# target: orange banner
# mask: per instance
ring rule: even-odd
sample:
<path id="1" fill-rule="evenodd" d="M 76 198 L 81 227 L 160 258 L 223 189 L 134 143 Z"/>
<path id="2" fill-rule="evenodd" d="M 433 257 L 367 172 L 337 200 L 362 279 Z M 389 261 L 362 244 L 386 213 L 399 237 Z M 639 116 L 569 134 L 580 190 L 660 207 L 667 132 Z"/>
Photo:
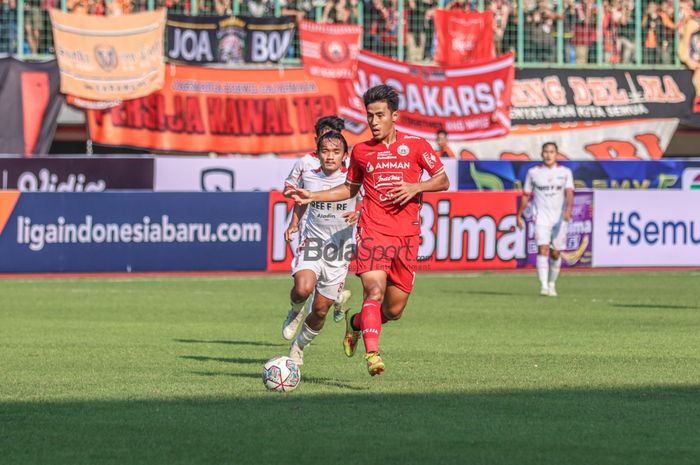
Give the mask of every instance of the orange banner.
<path id="1" fill-rule="evenodd" d="M 116 17 L 107 17 L 64 12 L 54 9 L 50 11 L 57 58 L 61 76 L 61 92 L 83 98 L 99 100 L 131 99 L 147 95 L 161 88 L 163 84 L 164 63 L 163 58 L 163 39 L 165 23 L 165 9 Z"/>
<path id="2" fill-rule="evenodd" d="M 294 154 L 311 151 L 314 147 L 314 124 L 319 117 L 338 114 L 338 86 L 336 81 L 309 76 L 303 69 L 230 70 L 168 65 L 163 89 L 147 97 L 128 101 L 108 110 L 88 110 L 88 121 L 90 136 L 95 142 L 107 145 L 128 146 L 168 151 L 258 154 L 265 153 Z M 349 137 L 349 142 L 354 143 L 358 137 Z"/>

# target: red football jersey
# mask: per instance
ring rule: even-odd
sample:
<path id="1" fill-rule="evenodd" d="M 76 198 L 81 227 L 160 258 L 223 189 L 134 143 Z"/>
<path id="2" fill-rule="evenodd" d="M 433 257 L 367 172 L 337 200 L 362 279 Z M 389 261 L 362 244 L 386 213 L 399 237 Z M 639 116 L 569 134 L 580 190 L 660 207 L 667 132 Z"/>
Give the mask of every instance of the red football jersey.
<path id="1" fill-rule="evenodd" d="M 421 195 L 416 196 L 403 206 L 393 203 L 386 194 L 389 189 L 398 186 L 399 182 L 415 183 L 420 182 L 424 169 L 432 176 L 444 171 L 442 162 L 427 141 L 419 137 L 407 135 L 397 132 L 395 142 L 389 145 L 371 140 L 356 145 L 352 150 L 347 182 L 363 186 L 365 191 L 359 226 L 368 230 L 374 230 L 391 236 L 411 236 L 420 234 L 420 217 Z"/>

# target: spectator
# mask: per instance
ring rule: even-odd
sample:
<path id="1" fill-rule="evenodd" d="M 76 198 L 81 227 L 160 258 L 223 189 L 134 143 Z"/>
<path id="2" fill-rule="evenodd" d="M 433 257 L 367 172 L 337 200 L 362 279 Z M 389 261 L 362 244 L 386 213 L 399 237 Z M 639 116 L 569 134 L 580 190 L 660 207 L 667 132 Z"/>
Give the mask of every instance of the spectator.
<path id="1" fill-rule="evenodd" d="M 425 56 L 425 51 L 427 43 L 427 35 L 426 31 L 429 25 L 426 18 L 428 10 L 431 8 L 432 4 L 430 0 L 408 0 L 407 4 L 409 9 L 408 14 L 408 28 L 407 45 L 407 60 L 411 62 L 419 62 L 423 60 Z"/>
<path id="2" fill-rule="evenodd" d="M 509 14 L 510 14 L 510 3 L 506 0 L 493 0 L 489 5 L 489 9 L 493 14 L 493 24 L 494 42 L 495 54 L 500 55 L 505 52 L 504 45 L 504 37 Z"/>
<path id="3" fill-rule="evenodd" d="M 274 12 L 275 6 L 273 0 L 247 0 L 246 4 L 247 12 L 250 16 L 259 17 L 274 16 Z M 295 11 L 286 9 L 282 4 L 282 15 L 295 15 L 291 11 Z M 299 20 L 303 19 L 303 15 L 299 19 L 300 10 L 296 12 Z M 290 11 L 289 14 L 285 11 Z"/>
<path id="4" fill-rule="evenodd" d="M 17 11 L 16 0 L 0 0 L 0 53 L 13 54 L 17 52 L 17 46 L 16 42 L 17 34 Z"/>
<path id="5" fill-rule="evenodd" d="M 448 133 L 443 129 L 438 129 L 436 136 L 436 141 L 438 148 L 436 151 L 440 157 L 447 158 L 456 158 L 454 153 L 451 149 L 448 144 Z"/>
<path id="6" fill-rule="evenodd" d="M 642 20 L 643 40 L 643 62 L 646 64 L 657 64 L 661 63 L 662 42 L 664 39 L 664 29 L 663 20 L 656 2 L 652 1 L 647 6 L 647 10 Z"/>
<path id="7" fill-rule="evenodd" d="M 618 35 L 618 51 L 622 63 L 627 64 L 632 63 L 636 52 L 635 35 L 635 28 L 633 12 L 634 5 L 631 0 L 624 0 L 619 4 Z"/>
<path id="8" fill-rule="evenodd" d="M 559 14 L 554 12 L 548 0 L 538 0 L 536 7 L 528 12 L 526 17 L 526 21 L 530 27 L 532 42 L 532 47 L 530 50 L 531 59 L 536 62 L 554 62 L 554 57 L 555 43 L 553 35 L 554 23 L 562 17 Z"/>
<path id="9" fill-rule="evenodd" d="M 358 24 L 359 18 L 359 11 L 358 0 L 328 0 L 324 7 L 321 22 L 325 23 L 346 24 Z"/>
<path id="10" fill-rule="evenodd" d="M 576 2 L 574 7 L 576 12 L 576 23 L 574 27 L 573 43 L 575 51 L 576 64 L 585 64 L 591 61 L 596 61 L 590 58 L 595 52 L 595 47 L 590 46 L 596 42 L 596 11 L 595 0 L 583 0 L 583 2 Z"/>
<path id="11" fill-rule="evenodd" d="M 231 16 L 233 13 L 232 4 L 232 0 L 215 0 L 214 8 L 217 15 L 222 16 Z"/>
<path id="12" fill-rule="evenodd" d="M 24 0 L 25 24 L 25 29 L 26 39 L 31 54 L 38 54 L 41 41 L 44 34 L 44 22 L 41 7 L 41 0 Z"/>

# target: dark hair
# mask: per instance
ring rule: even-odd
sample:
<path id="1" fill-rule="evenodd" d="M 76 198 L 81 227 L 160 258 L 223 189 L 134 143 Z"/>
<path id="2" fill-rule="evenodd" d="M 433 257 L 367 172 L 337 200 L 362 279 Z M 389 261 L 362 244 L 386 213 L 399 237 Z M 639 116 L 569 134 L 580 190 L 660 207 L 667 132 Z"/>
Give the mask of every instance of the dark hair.
<path id="1" fill-rule="evenodd" d="M 444 134 L 446 136 L 448 135 L 447 131 L 444 129 L 442 128 L 438 130 L 436 134 L 438 136 L 442 134 Z"/>
<path id="2" fill-rule="evenodd" d="M 346 153 L 348 150 L 348 145 L 346 140 L 343 135 L 339 132 L 335 131 L 330 131 L 318 137 L 316 147 L 317 153 L 320 153 L 324 142 L 328 140 L 332 140 L 341 141 L 343 148 L 343 153 Z"/>
<path id="3" fill-rule="evenodd" d="M 549 145 L 555 146 L 554 147 L 555 149 L 558 153 L 558 147 L 556 143 L 552 141 L 548 141 L 550 142 L 545 142 L 542 146 L 542 151 L 544 151 L 545 147 Z"/>
<path id="4" fill-rule="evenodd" d="M 321 132 L 324 128 L 328 128 L 333 131 L 341 133 L 345 128 L 345 121 L 341 118 L 337 116 L 333 115 L 334 116 L 325 116 L 318 119 L 315 124 L 315 132 L 317 137 L 320 137 Z"/>
<path id="5" fill-rule="evenodd" d="M 363 96 L 364 103 L 366 108 L 372 103 L 377 102 L 385 101 L 392 112 L 397 111 L 399 104 L 399 96 L 395 89 L 387 85 L 378 85 L 371 88 L 366 91 Z"/>

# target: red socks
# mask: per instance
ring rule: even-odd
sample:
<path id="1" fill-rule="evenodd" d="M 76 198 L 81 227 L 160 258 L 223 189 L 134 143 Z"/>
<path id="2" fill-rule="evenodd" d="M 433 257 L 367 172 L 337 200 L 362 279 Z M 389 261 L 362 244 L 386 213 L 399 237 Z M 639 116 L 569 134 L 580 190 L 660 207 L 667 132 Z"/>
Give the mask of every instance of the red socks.
<path id="1" fill-rule="evenodd" d="M 381 303 L 374 300 L 365 300 L 360 315 L 360 319 L 364 344 L 367 352 L 378 352 L 378 343 L 381 330 L 382 318 Z"/>

